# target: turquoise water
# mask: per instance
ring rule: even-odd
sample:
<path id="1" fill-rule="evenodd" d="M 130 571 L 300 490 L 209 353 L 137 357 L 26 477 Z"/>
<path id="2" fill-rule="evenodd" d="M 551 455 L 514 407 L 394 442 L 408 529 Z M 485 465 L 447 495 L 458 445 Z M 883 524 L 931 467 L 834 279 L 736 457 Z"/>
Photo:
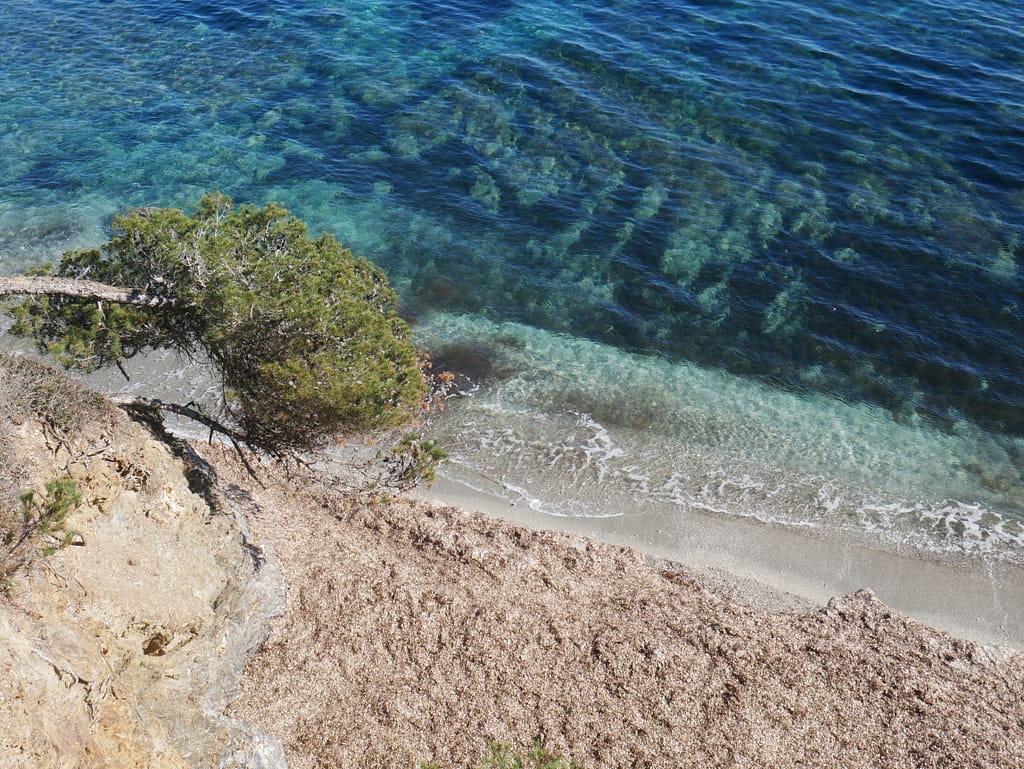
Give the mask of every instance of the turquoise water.
<path id="1" fill-rule="evenodd" d="M 387 268 L 425 344 L 468 376 L 473 395 L 452 406 L 438 425 L 456 455 L 450 473 L 487 475 L 553 514 L 618 514 L 652 495 L 708 511 L 830 531 L 854 531 L 940 550 L 1018 552 L 1023 518 L 1024 324 L 1024 12 L 1012 3 L 754 2 L 368 2 L 297 0 L 233 2 L 7 0 L 0 7 L 0 269 L 13 272 L 103 240 L 113 212 L 132 205 L 187 205 L 214 188 L 250 202 L 278 201 Z"/>

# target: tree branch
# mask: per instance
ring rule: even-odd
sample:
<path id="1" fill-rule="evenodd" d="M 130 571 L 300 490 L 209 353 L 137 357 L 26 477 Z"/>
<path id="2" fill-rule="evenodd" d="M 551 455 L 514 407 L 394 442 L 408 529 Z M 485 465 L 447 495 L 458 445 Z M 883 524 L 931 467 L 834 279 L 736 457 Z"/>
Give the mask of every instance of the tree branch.
<path id="1" fill-rule="evenodd" d="M 249 445 L 244 435 L 212 418 L 197 409 L 153 398 L 139 397 L 109 396 L 112 401 L 130 414 L 148 419 L 160 411 L 167 411 L 193 420 L 209 428 L 212 433 L 220 433 L 229 440 L 250 476 L 262 486 L 262 482 L 246 457 L 243 447 Z M 267 451 L 272 457 L 281 458 L 282 453 Z M 166 431 L 160 419 L 160 429 Z"/>
<path id="2" fill-rule="evenodd" d="M 0 276 L 0 295 L 20 294 L 33 295 L 55 295 L 104 301 L 112 303 L 163 309 L 173 306 L 175 300 L 170 297 L 155 296 L 139 289 L 116 287 L 93 281 L 49 276 Z"/>

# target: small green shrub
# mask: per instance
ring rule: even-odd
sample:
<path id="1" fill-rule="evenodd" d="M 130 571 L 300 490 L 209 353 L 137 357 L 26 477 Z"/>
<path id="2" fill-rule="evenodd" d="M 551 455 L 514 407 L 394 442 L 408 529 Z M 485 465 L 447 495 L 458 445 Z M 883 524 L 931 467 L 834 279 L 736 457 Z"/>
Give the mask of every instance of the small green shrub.
<path id="1" fill-rule="evenodd" d="M 535 740 L 531 747 L 527 751 L 515 750 L 508 744 L 499 742 L 493 743 L 490 748 L 490 754 L 477 769 L 584 769 L 578 764 L 572 760 L 547 750 L 539 740 Z M 421 769 L 442 769 L 436 762 L 425 762 L 421 764 Z"/>
<path id="2" fill-rule="evenodd" d="M 10 577 L 19 568 L 30 562 L 37 553 L 46 557 L 75 541 L 76 533 L 66 527 L 66 519 L 81 503 L 81 495 L 75 482 L 69 478 L 56 478 L 45 484 L 45 494 L 40 497 L 35 491 L 29 490 L 21 495 L 17 515 L 0 516 L 0 590 L 5 592 L 10 589 Z"/>
<path id="3" fill-rule="evenodd" d="M 422 480 L 429 484 L 436 480 L 436 467 L 450 456 L 433 439 L 425 439 L 413 432 L 408 432 L 386 457 L 382 455 L 385 466 L 388 471 L 387 478 L 389 485 L 402 490 L 410 488 Z"/>

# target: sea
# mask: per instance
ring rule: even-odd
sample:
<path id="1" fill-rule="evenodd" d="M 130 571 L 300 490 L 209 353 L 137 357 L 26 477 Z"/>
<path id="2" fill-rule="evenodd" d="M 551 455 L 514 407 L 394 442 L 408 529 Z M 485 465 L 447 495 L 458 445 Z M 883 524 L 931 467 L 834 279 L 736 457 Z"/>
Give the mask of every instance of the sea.
<path id="1" fill-rule="evenodd" d="M 0 14 L 0 272 L 16 273 L 108 239 L 113 214 L 130 206 L 173 206 L 190 210 L 205 191 L 221 190 L 241 202 L 284 204 L 315 231 L 326 230 L 387 271 L 422 347 L 458 377 L 459 391 L 427 425 L 452 455 L 442 475 L 556 517 L 641 517 L 648 503 L 934 556 L 1024 561 L 1024 6 L 1012 0 L 693 0 L 3 0 Z M 203 372 L 180 366 L 159 376 L 194 390 Z M 144 370 L 131 386 L 148 387 Z"/>

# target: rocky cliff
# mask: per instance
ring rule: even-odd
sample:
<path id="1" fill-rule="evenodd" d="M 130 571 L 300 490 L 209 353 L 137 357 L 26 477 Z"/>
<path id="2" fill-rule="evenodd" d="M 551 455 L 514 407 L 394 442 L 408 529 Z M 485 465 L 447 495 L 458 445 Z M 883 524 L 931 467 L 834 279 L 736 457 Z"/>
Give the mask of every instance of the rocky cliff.
<path id="1" fill-rule="evenodd" d="M 4 359 L 0 395 L 0 476 L 8 525 L 15 525 L 10 508 L 18 493 L 32 488 L 39 493 L 50 478 L 72 478 L 83 500 L 66 525 L 75 532 L 73 544 L 14 573 L 6 596 L 0 596 L 0 767 L 150 767 L 164 769 L 281 765 L 280 750 L 272 741 L 222 714 L 244 661 L 265 635 L 269 616 L 283 596 L 271 561 L 244 541 L 244 523 L 204 485 L 203 474 L 182 445 L 177 451 L 121 412 L 37 367 Z"/>

